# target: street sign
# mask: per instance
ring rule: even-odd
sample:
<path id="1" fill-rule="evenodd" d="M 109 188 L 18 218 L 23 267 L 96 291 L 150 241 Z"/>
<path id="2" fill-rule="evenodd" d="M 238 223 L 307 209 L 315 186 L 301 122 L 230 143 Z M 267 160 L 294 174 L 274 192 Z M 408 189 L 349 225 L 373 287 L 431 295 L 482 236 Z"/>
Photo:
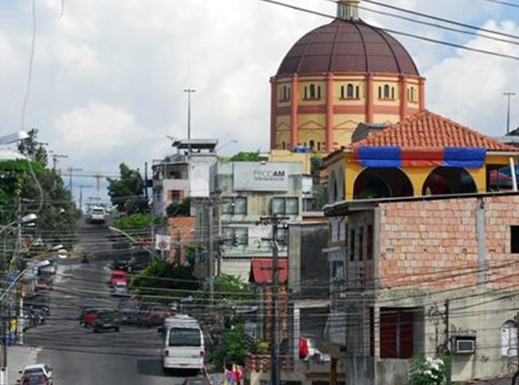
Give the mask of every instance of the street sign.
<path id="1" fill-rule="evenodd" d="M 171 237 L 168 235 L 156 235 L 155 240 L 155 248 L 158 250 L 165 251 L 169 251 L 171 247 Z"/>

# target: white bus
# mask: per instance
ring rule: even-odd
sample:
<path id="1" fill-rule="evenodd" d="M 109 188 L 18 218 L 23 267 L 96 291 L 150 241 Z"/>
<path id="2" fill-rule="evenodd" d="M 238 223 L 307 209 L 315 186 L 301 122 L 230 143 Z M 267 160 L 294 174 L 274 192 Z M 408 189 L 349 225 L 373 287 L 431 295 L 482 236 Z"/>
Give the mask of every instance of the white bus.
<path id="1" fill-rule="evenodd" d="M 204 366 L 204 357 L 205 353 L 203 333 L 196 319 L 186 315 L 175 315 L 164 320 L 163 334 L 164 338 L 164 346 L 162 350 L 162 359 L 163 367 L 164 371 L 176 369 L 202 370 Z"/>

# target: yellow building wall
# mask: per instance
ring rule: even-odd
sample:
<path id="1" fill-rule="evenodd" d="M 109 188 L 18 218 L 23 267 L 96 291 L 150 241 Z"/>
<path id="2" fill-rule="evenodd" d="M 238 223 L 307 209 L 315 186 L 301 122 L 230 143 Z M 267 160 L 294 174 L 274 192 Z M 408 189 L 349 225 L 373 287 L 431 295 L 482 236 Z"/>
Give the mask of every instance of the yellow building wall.
<path id="1" fill-rule="evenodd" d="M 303 173 L 307 174 L 311 174 L 311 158 L 313 154 L 309 153 L 293 153 L 287 150 L 272 150 L 269 154 L 269 160 L 272 162 L 298 162 L 303 164 Z"/>
<path id="2" fill-rule="evenodd" d="M 310 78 L 308 79 L 300 80 L 298 83 L 298 87 L 299 105 L 303 106 L 310 105 L 325 105 L 327 100 L 326 95 L 326 82 L 323 78 L 319 79 L 314 79 Z M 304 95 L 305 95 L 304 91 L 305 87 L 309 87 L 312 84 L 316 86 L 316 87 L 320 87 L 321 91 L 320 92 L 320 99 L 304 99 Z"/>
<path id="3" fill-rule="evenodd" d="M 317 130 L 299 131 L 299 141 L 303 146 L 305 143 L 309 146 L 310 141 L 312 140 L 316 143 L 319 142 L 324 143 L 325 141 L 325 130 L 323 129 L 321 130 Z"/>
<path id="4" fill-rule="evenodd" d="M 392 123 L 396 123 L 401 120 L 400 119 L 400 115 L 398 114 L 374 114 L 373 119 L 375 124 L 376 123 L 384 123 L 388 122 Z"/>
<path id="5" fill-rule="evenodd" d="M 359 123 L 365 121 L 365 114 L 352 115 L 354 114 L 335 114 L 333 118 L 333 127 L 336 129 L 355 129 Z"/>
<path id="6" fill-rule="evenodd" d="M 353 200 L 354 188 L 355 181 L 365 168 L 354 160 L 353 154 L 349 153 L 345 154 L 346 159 L 345 178 L 345 200 Z M 435 166 L 433 167 L 405 168 L 400 168 L 408 177 L 413 187 L 413 192 L 414 196 L 422 196 L 422 190 L 426 180 L 433 171 L 439 167 Z M 479 193 L 483 193 L 487 191 L 486 176 L 486 167 L 475 169 L 464 169 L 469 173 L 473 180 Z"/>
<path id="7" fill-rule="evenodd" d="M 298 117 L 298 126 L 301 133 L 301 129 L 308 129 L 310 128 L 321 129 L 326 127 L 326 114 L 299 114 Z"/>

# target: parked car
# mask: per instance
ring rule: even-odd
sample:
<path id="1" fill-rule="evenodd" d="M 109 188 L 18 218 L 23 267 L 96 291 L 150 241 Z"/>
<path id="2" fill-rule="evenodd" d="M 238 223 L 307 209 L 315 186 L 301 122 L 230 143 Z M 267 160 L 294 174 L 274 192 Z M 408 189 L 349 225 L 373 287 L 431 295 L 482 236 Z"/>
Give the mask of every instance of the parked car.
<path id="1" fill-rule="evenodd" d="M 112 287 L 118 282 L 123 282 L 127 284 L 128 282 L 128 273 L 124 271 L 120 270 L 114 270 L 111 275 L 110 279 L 108 282 L 109 286 Z"/>
<path id="2" fill-rule="evenodd" d="M 120 319 L 122 324 L 126 324 L 128 325 L 135 324 L 138 317 L 139 309 L 139 304 L 135 301 L 131 299 L 125 299 L 120 302 L 118 307 L 120 315 Z"/>
<path id="3" fill-rule="evenodd" d="M 40 273 L 48 273 L 54 276 L 57 272 L 57 263 L 53 260 L 55 259 L 48 259 L 40 262 L 39 261 L 38 269 Z"/>
<path id="4" fill-rule="evenodd" d="M 52 286 L 51 286 L 46 282 L 42 281 L 42 282 L 37 283 L 34 288 L 35 292 L 42 291 L 48 291 L 52 290 Z"/>
<path id="5" fill-rule="evenodd" d="M 129 267 L 130 259 L 128 258 L 117 258 L 113 260 L 110 266 L 111 269 L 114 270 L 124 271 L 127 272 Z"/>
<path id="6" fill-rule="evenodd" d="M 161 305 L 153 305 L 146 311 L 142 318 L 141 325 L 147 327 L 153 327 L 163 325 L 164 319 L 173 315 L 173 312 L 167 306 Z"/>
<path id="7" fill-rule="evenodd" d="M 18 373 L 22 374 L 22 378 L 28 378 L 32 377 L 42 376 L 48 381 L 42 383 L 51 385 L 52 383 L 53 370 L 50 366 L 44 363 L 38 363 L 36 364 L 26 366 L 22 371 Z"/>
<path id="8" fill-rule="evenodd" d="M 50 314 L 50 296 L 48 291 L 37 291 L 34 295 L 26 298 L 25 303 L 27 306 L 31 306 L 35 309 L 39 309 L 45 312 L 46 316 Z"/>
<path id="9" fill-rule="evenodd" d="M 120 281 L 122 282 L 117 282 L 113 285 L 111 294 L 114 296 L 124 296 L 128 295 L 128 287 L 126 282 L 124 282 Z"/>
<path id="10" fill-rule="evenodd" d="M 20 385 L 51 385 L 52 383 L 42 374 L 32 374 L 28 375 L 24 375 L 16 382 Z"/>
<path id="11" fill-rule="evenodd" d="M 105 310 L 97 312 L 96 317 L 94 321 L 93 330 L 95 333 L 99 333 L 100 331 L 107 330 L 114 330 L 117 332 L 119 331 L 120 323 L 119 316 L 116 311 L 112 310 Z"/>

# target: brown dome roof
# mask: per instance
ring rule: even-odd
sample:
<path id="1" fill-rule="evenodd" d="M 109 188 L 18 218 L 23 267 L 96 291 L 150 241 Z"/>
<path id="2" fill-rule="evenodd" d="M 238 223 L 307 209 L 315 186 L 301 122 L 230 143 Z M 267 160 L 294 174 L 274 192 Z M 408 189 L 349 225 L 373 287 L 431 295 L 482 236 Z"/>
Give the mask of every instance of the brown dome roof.
<path id="1" fill-rule="evenodd" d="M 416 66 L 406 49 L 394 38 L 387 33 L 360 20 L 341 20 L 337 19 L 329 24 L 319 27 L 302 37 L 290 50 L 279 67 L 277 75 L 286 75 L 325 72 L 339 72 L 388 73 L 412 75 L 420 76 Z"/>

